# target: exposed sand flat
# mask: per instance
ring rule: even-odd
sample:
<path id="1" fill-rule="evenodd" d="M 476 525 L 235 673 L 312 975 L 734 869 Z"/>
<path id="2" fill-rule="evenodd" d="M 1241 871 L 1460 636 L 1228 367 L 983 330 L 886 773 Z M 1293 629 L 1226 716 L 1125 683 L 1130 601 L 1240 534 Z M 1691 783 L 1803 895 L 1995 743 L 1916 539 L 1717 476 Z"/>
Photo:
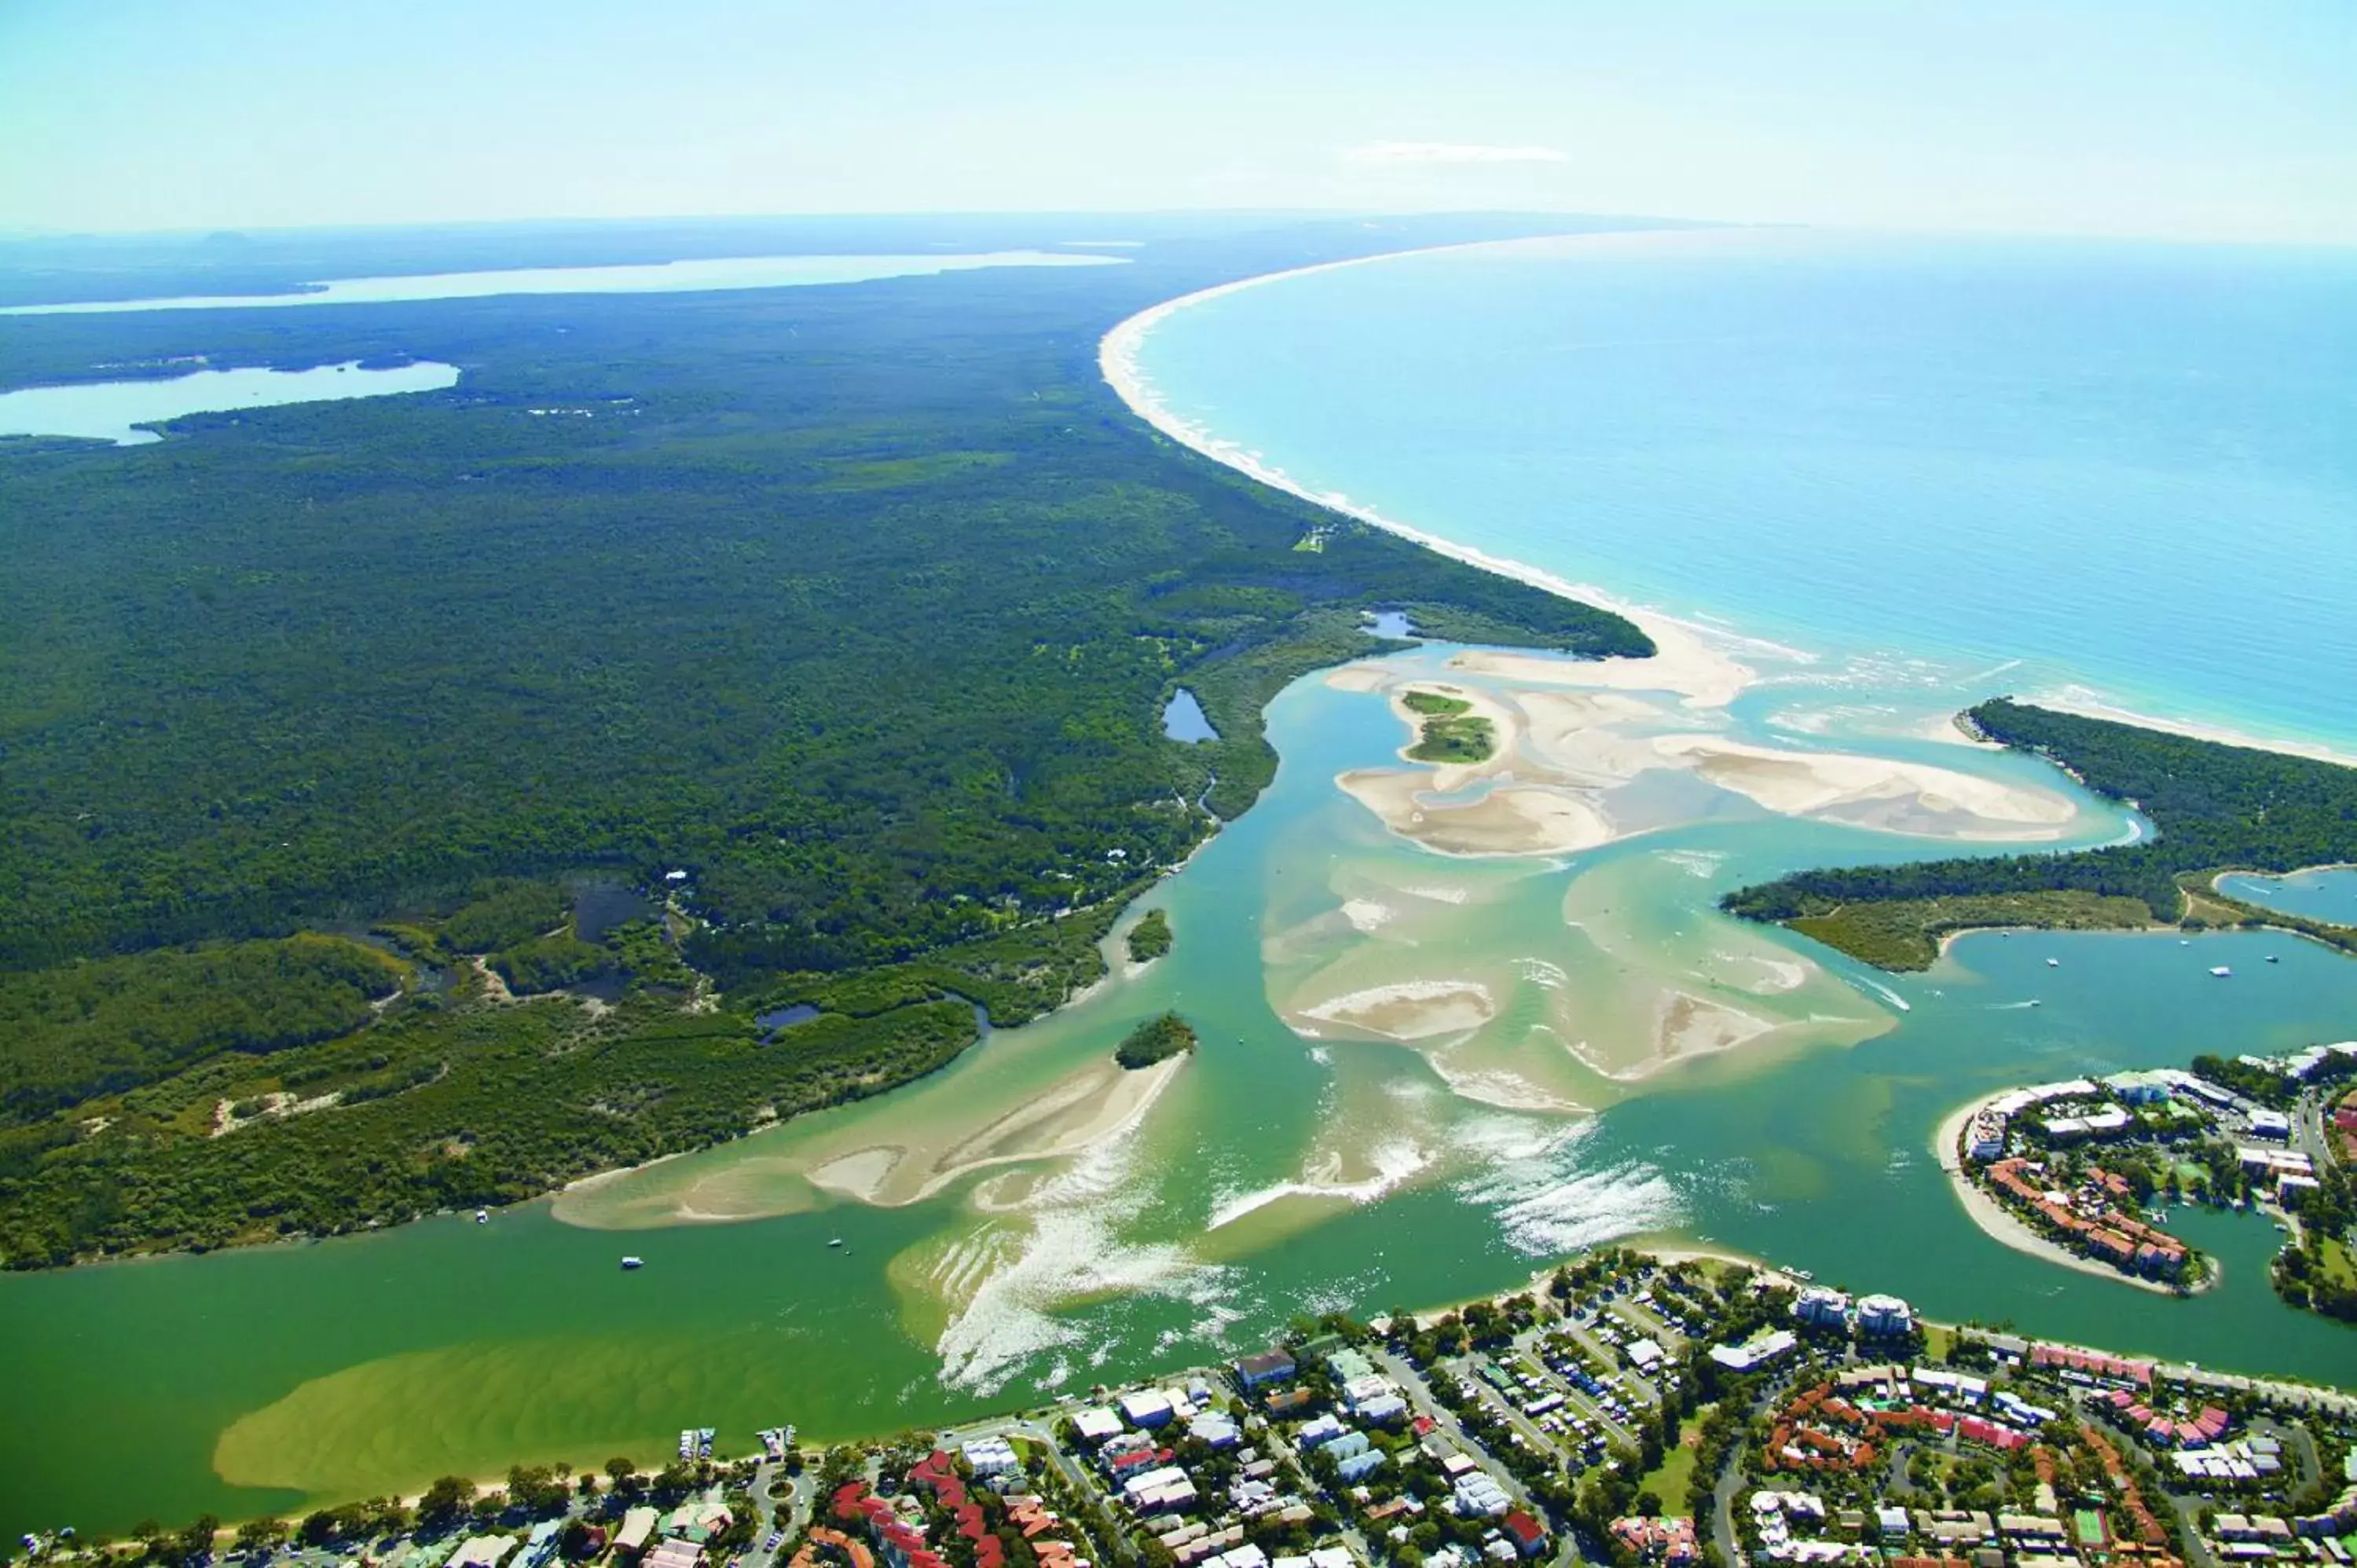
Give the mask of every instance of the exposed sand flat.
<path id="1" fill-rule="evenodd" d="M 1959 714 L 1945 714 L 1928 719 L 1912 733 L 1915 738 L 1926 739 L 1986 751 L 2005 751 L 2002 744 L 1977 736 L 1965 727 L 1963 715 Z"/>
<path id="2" fill-rule="evenodd" d="M 1689 709 L 1723 708 L 1754 682 L 1756 671 L 1714 645 L 1691 626 L 1662 616 L 1629 613 L 1653 640 L 1658 652 L 1650 659 L 1579 660 L 1490 650 L 1469 650 L 1451 658 L 1451 668 L 1532 685 L 1567 687 L 1585 691 L 1663 692 L 1676 694 Z"/>
<path id="3" fill-rule="evenodd" d="M 1389 688 L 1397 679 L 1396 674 L 1372 661 L 1342 665 L 1328 672 L 1324 679 L 1326 685 L 1334 690 L 1361 693 L 1380 692 Z"/>
<path id="4" fill-rule="evenodd" d="M 906 1151 L 895 1146 L 878 1146 L 855 1152 L 821 1165 L 809 1173 L 810 1181 L 822 1187 L 862 1201 L 873 1202 Z"/>
<path id="5" fill-rule="evenodd" d="M 866 1200 L 889 1208 L 919 1202 L 970 1173 L 996 1166 L 1077 1155 L 1123 1133 L 1143 1117 L 1189 1058 L 1183 1054 L 1131 1072 L 1109 1061 L 1092 1065 L 950 1146 L 901 1161 Z"/>
<path id="6" fill-rule="evenodd" d="M 760 1138 L 576 1183 L 558 1197 L 554 1217 L 585 1228 L 630 1230 L 674 1224 L 731 1222 L 808 1210 L 826 1195 L 889 1208 L 916 1203 L 974 1171 L 1077 1155 L 1121 1134 L 1143 1117 L 1189 1059 L 1182 1054 L 1141 1070 L 1125 1071 L 1108 1058 L 1090 1063 L 988 1120 L 986 1101 L 967 1121 L 929 1124 L 913 1118 L 893 1127 L 902 1140 L 889 1144 L 868 1140 L 845 1147 L 850 1137 L 780 1144 Z"/>
<path id="7" fill-rule="evenodd" d="M 1672 989 L 1663 993 L 1656 1008 L 1654 1035 L 1657 1058 L 1663 1062 L 1731 1048 L 1756 1037 L 1775 1026 L 1771 1022 L 1684 990 Z"/>
<path id="8" fill-rule="evenodd" d="M 1545 785 L 1500 784 L 1469 803 L 1426 802 L 1433 777 L 1383 769 L 1360 769 L 1339 775 L 1337 785 L 1372 811 L 1394 832 L 1440 853 L 1463 855 L 1546 855 L 1570 853 L 1609 843 L 1616 836 L 1611 823 L 1600 809 L 1569 790 Z"/>
<path id="9" fill-rule="evenodd" d="M 1610 788 L 1663 766 L 1662 757 L 1637 731 L 1640 726 L 1665 718 L 1669 711 L 1652 703 L 1617 693 L 1582 693 L 1531 690 L 1515 693 L 1524 717 L 1524 749 L 1555 781 L 1586 788 Z"/>
<path id="10" fill-rule="evenodd" d="M 1742 1047 L 1796 1026 L 1794 1021 L 1762 1018 L 1670 983 L 1654 990 L 1649 1027 L 1633 1040 L 1608 1033 L 1606 1044 L 1587 1037 L 1565 1041 L 1570 1055 L 1599 1076 L 1622 1085 L 1637 1083 L 1676 1063 Z"/>
<path id="11" fill-rule="evenodd" d="M 1300 1016 L 1397 1040 L 1409 1041 L 1470 1032 L 1488 1023 L 1495 1015 L 1495 1002 L 1488 987 L 1471 981 L 1409 981 L 1356 991 L 1300 1010 Z"/>
<path id="12" fill-rule="evenodd" d="M 1751 746 L 1713 735 L 1685 734 L 1653 737 L 1653 749 L 1674 765 L 1690 767 L 1712 782 L 1781 814 L 1819 816 L 1900 833 L 1962 839 L 2043 839 L 2060 837 L 2078 813 L 2072 802 L 2060 794 L 2003 783 L 1924 764 L 1843 753 L 1788 752 Z"/>

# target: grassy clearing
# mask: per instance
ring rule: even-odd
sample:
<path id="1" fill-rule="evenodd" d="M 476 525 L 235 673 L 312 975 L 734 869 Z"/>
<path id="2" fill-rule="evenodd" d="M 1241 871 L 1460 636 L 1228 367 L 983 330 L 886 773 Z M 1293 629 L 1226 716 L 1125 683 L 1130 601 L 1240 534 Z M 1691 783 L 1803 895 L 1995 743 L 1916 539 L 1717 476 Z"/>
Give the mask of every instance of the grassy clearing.
<path id="1" fill-rule="evenodd" d="M 1407 754 L 1414 760 L 1447 764 L 1462 764 L 1484 761 L 1494 752 L 1494 729 L 1488 719 L 1473 714 L 1471 703 L 1434 692 L 1412 691 L 1403 695 L 1405 704 L 1423 718 L 1420 737 Z"/>
<path id="2" fill-rule="evenodd" d="M 1825 914 L 1797 918 L 1786 922 L 1791 928 L 1862 961 L 1889 971 L 1921 971 L 1932 966 L 1944 936 L 1974 929 L 2139 929 L 2153 925 L 2150 909 L 2139 899 L 2070 890 L 1941 897 L 1843 905 Z"/>
<path id="3" fill-rule="evenodd" d="M 1696 1465 L 1701 1423 L 1710 1407 L 1706 1407 L 1688 1422 L 1680 1442 L 1666 1452 L 1661 1465 L 1639 1480 L 1639 1490 L 1651 1490 L 1663 1498 L 1666 1509 L 1675 1511 L 1690 1490 Z"/>

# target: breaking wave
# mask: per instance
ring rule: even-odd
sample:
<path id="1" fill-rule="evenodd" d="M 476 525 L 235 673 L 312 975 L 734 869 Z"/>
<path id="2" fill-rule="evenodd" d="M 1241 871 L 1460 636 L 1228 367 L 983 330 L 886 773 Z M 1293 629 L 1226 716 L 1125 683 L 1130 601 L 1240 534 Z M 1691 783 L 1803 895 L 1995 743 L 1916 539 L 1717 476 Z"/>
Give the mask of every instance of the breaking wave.
<path id="1" fill-rule="evenodd" d="M 1458 1130 L 1459 1140 L 1485 1166 L 1457 1183 L 1453 1190 L 1463 1201 L 1492 1210 L 1509 1244 L 1533 1257 L 1555 1256 L 1641 1232 L 1675 1228 L 1684 1216 L 1678 1191 L 1655 1165 L 1636 1159 L 1593 1166 L 1582 1155 L 1599 1123 L 1590 1121 L 1566 1124 L 1504 1117 L 1473 1119 Z"/>

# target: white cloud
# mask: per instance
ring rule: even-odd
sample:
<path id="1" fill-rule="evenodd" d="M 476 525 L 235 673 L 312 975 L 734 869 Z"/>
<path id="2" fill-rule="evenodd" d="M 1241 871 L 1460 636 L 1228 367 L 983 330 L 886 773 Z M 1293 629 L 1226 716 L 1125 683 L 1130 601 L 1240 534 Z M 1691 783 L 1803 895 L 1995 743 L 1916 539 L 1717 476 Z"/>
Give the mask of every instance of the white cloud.
<path id="1" fill-rule="evenodd" d="M 1420 166 L 1568 162 L 1568 155 L 1560 149 L 1546 146 L 1394 141 L 1368 144 L 1344 150 L 1343 160 L 1356 164 L 1388 166 Z"/>

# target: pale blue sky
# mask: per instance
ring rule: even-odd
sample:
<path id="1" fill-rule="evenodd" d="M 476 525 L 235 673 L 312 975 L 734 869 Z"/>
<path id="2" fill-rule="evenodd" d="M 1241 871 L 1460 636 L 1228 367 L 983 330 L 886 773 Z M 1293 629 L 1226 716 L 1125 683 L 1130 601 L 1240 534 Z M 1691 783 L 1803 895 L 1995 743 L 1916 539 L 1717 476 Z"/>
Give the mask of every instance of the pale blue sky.
<path id="1" fill-rule="evenodd" d="M 819 212 L 1217 208 L 1540 209 L 1908 227 L 2357 242 L 2357 0 L 1343 0 L 851 1 L 838 5 L 544 0 L 0 0 L 0 229 L 130 230 L 452 220 Z"/>

